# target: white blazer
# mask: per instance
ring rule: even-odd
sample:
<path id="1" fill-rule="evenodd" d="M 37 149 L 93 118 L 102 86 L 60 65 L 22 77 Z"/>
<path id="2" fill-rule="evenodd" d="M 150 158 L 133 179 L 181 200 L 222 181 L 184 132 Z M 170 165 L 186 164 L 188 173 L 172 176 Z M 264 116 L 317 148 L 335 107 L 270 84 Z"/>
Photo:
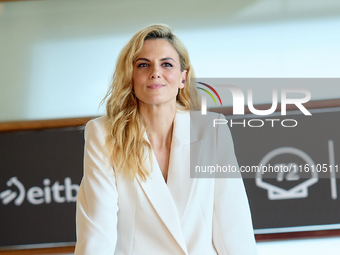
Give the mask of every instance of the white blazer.
<path id="1" fill-rule="evenodd" d="M 195 255 L 253 255 L 257 254 L 248 202 L 243 183 L 242 178 L 190 178 L 190 147 L 196 145 L 198 162 L 208 156 L 215 157 L 220 165 L 237 165 L 231 135 L 227 125 L 212 126 L 213 119 L 224 118 L 223 115 L 208 113 L 205 124 L 199 118 L 191 117 L 188 112 L 178 112 L 175 118 L 168 173 L 167 183 L 165 182 L 153 152 L 153 170 L 145 183 L 138 178 L 133 181 L 128 180 L 115 173 L 104 147 L 107 131 L 105 126 L 106 116 L 91 121 L 86 125 L 85 134 L 84 174 L 78 195 L 76 219 L 77 233 L 76 255 L 178 255 L 186 254 Z M 197 125 L 196 129 L 190 133 L 190 120 L 192 125 Z M 218 151 L 224 155 L 216 157 Z"/>

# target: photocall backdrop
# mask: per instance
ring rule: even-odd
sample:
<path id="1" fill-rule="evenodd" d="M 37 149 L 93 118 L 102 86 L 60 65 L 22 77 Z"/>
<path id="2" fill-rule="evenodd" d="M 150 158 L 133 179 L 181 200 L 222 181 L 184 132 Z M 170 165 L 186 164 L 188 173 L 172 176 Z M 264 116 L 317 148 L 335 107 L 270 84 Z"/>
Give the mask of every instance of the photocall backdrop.
<path id="1" fill-rule="evenodd" d="M 331 229 L 340 229 L 340 190 L 340 135 L 337 128 L 340 123 L 340 108 L 321 109 L 311 110 L 312 116 L 305 116 L 299 111 L 290 112 L 287 116 L 271 116 L 278 120 L 274 128 L 268 123 L 260 128 L 245 126 L 238 124 L 236 128 L 230 127 L 234 140 L 234 144 L 239 166 L 259 166 L 263 165 L 272 167 L 286 166 L 289 172 L 276 171 L 272 173 L 268 171 L 253 173 L 243 173 L 246 188 L 252 211 L 253 223 L 256 234 L 275 233 L 298 231 L 312 231 Z M 287 118 L 296 120 L 298 124 L 296 127 L 284 127 L 278 123 Z M 249 115 L 242 119 L 237 119 L 238 123 L 246 122 L 255 115 Z M 267 117 L 256 118 L 264 121 Z"/>
<path id="2" fill-rule="evenodd" d="M 83 172 L 83 150 L 84 146 L 83 129 L 79 127 L 64 127 L 41 130 L 7 131 L 0 134 L 0 249 L 21 248 L 31 244 L 37 247 L 47 247 L 73 245 L 76 239 L 75 232 L 75 208 L 76 196 Z M 261 173 L 257 179 L 248 177 L 244 179 L 252 213 L 255 233 L 259 234 L 336 229 L 340 229 L 339 177 L 339 173 L 333 174 L 329 172 L 315 176 L 308 173 L 292 172 L 269 177 Z M 305 116 L 293 111 L 289 113 L 289 117 L 298 121 L 298 126 L 293 128 L 273 127 L 269 125 L 258 128 L 250 128 L 246 122 L 254 115 L 245 115 L 240 119 L 234 119 L 239 123 L 230 128 L 233 136 L 237 158 L 240 166 L 257 166 L 262 162 L 273 165 L 280 164 L 288 164 L 304 165 L 312 160 L 316 164 L 340 164 L 340 134 L 337 132 L 340 118 L 340 108 L 328 108 L 323 109 L 311 110 L 313 117 Z M 266 119 L 257 115 L 256 119 Z M 225 118 L 230 121 L 230 115 Z M 281 119 L 282 115 L 274 118 Z"/>
<path id="3" fill-rule="evenodd" d="M 6 247 L 33 244 L 54 244 L 49 247 L 73 245 L 75 241 L 75 205 L 78 189 L 82 176 L 84 139 L 83 138 L 83 131 L 76 127 L 42 130 L 34 130 L 0 133 L 0 165 L 1 169 L 0 184 L 0 247 Z"/>

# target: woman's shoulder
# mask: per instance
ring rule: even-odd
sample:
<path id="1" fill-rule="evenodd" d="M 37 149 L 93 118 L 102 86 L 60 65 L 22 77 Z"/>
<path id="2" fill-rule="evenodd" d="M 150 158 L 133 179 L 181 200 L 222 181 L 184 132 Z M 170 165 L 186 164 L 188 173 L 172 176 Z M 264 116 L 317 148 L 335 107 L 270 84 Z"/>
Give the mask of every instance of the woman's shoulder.
<path id="1" fill-rule="evenodd" d="M 97 128 L 101 129 L 106 128 L 107 123 L 108 119 L 108 117 L 106 116 L 102 116 L 94 118 L 87 122 L 86 126 L 86 130 L 88 128 Z"/>
<path id="2" fill-rule="evenodd" d="M 190 114 L 190 121 L 192 126 L 195 127 L 195 126 L 199 128 L 199 127 L 205 129 L 210 129 L 214 127 L 215 127 L 215 125 L 216 121 L 220 120 L 225 119 L 224 115 L 219 113 L 212 112 L 208 112 L 204 115 L 202 115 L 201 111 L 191 111 Z"/>
<path id="3" fill-rule="evenodd" d="M 97 125 L 105 125 L 106 121 L 107 123 L 108 117 L 106 115 L 102 116 L 96 117 L 90 120 L 90 122 L 89 120 L 87 124 L 91 123 Z"/>
<path id="4" fill-rule="evenodd" d="M 98 138 L 105 139 L 107 131 L 107 125 L 108 117 L 106 116 L 102 116 L 89 120 L 91 121 L 88 121 L 85 127 L 85 139 L 89 138 L 87 137 L 92 137 L 94 136 Z"/>
<path id="5" fill-rule="evenodd" d="M 207 112 L 206 114 L 202 115 L 201 111 L 191 111 L 186 113 L 187 122 L 189 125 L 188 129 L 190 130 L 189 136 L 191 141 L 202 140 L 208 140 L 211 142 L 216 141 L 216 138 L 220 132 L 225 132 L 218 126 L 222 126 L 220 125 L 216 125 L 217 122 L 225 121 L 225 118 L 223 114 L 216 113 L 212 112 Z M 227 132 L 229 131 L 224 131 Z"/>

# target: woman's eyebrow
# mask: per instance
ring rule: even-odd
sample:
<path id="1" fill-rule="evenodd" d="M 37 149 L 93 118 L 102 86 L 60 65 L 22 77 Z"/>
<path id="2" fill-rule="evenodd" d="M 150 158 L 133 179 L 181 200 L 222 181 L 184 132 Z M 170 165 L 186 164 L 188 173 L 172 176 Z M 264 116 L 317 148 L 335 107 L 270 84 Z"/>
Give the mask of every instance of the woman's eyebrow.
<path id="1" fill-rule="evenodd" d="M 174 62 L 176 62 L 173 58 L 168 57 L 160 59 L 160 61 L 164 61 L 171 60 Z M 138 58 L 135 62 L 141 61 L 145 61 L 150 62 L 150 60 L 146 58 Z"/>
<path id="2" fill-rule="evenodd" d="M 171 61 L 176 62 L 173 58 L 168 57 L 167 58 L 163 58 L 159 61 L 173 60 Z"/>
<path id="3" fill-rule="evenodd" d="M 146 58 L 139 58 L 134 62 L 141 61 L 145 61 L 150 62 L 150 60 Z"/>

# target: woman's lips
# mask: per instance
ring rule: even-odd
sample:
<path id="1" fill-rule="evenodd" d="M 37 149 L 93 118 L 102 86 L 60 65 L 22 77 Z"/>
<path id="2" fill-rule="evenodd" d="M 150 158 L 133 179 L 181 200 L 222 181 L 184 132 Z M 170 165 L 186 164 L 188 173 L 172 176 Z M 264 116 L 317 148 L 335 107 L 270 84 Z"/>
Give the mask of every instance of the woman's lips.
<path id="1" fill-rule="evenodd" d="M 164 85 L 162 84 L 150 84 L 152 85 L 148 85 L 147 88 L 152 89 L 158 89 L 164 87 Z"/>

